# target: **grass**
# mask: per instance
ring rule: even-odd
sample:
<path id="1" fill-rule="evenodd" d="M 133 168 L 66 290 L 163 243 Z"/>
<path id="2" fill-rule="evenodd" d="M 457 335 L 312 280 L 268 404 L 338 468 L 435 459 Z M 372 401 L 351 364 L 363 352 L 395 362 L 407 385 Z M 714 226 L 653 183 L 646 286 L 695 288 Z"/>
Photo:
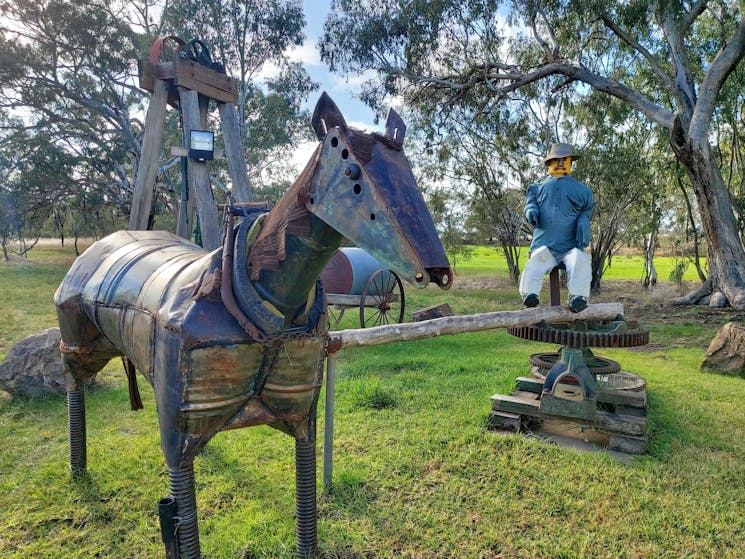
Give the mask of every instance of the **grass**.
<path id="1" fill-rule="evenodd" d="M 508 269 L 505 260 L 500 248 L 489 246 L 475 246 L 473 250 L 472 258 L 466 259 L 458 258 L 456 268 L 458 272 L 465 275 L 481 274 L 486 273 L 508 276 Z M 644 268 L 644 259 L 638 254 L 621 254 L 613 257 L 609 268 L 603 276 L 604 280 L 617 280 L 640 281 L 642 277 Z M 656 257 L 654 262 L 660 281 L 668 281 L 675 266 L 675 260 L 670 257 Z M 690 264 L 686 269 L 682 279 L 686 281 L 694 281 L 698 279 L 694 265 Z M 527 247 L 522 250 L 520 260 L 521 268 L 528 259 L 528 251 Z"/>
<path id="2" fill-rule="evenodd" d="M 604 454 L 585 454 L 523 436 L 496 434 L 485 430 L 490 394 L 510 392 L 516 376 L 526 375 L 528 355 L 553 348 L 513 338 L 499 330 L 342 351 L 338 359 L 335 425 L 334 493 L 319 496 L 319 543 L 321 558 L 412 558 L 740 558 L 745 547 L 745 405 L 745 380 L 699 372 L 704 349 L 719 324 L 701 321 L 694 311 L 689 320 L 651 324 L 653 344 L 648 351 L 605 350 L 601 353 L 647 379 L 649 399 L 649 453 L 626 464 Z M 87 398 L 89 477 L 71 482 L 67 462 L 65 398 L 0 398 L 0 557 L 14 559 L 63 558 L 162 558 L 156 503 L 167 491 L 167 476 L 160 449 L 154 398 L 151 389 L 141 382 L 145 411 L 131 413 L 122 367 L 113 360 Z M 290 558 L 294 553 L 294 471 L 292 439 L 268 428 L 258 427 L 220 433 L 196 460 L 202 548 L 206 559 Z M 23 264 L 0 264 L 0 354 L 15 340 L 56 323 L 50 297 L 73 258 L 65 252 L 50 250 Z M 406 286 L 409 310 L 447 300 L 457 314 L 516 308 L 519 300 L 508 282 L 489 289 L 415 290 Z M 480 266 L 461 270 L 460 279 L 496 276 L 497 262 L 485 257 Z M 630 295 L 639 296 L 635 278 L 627 281 Z M 355 316 L 344 318 L 344 327 L 357 327 Z"/>

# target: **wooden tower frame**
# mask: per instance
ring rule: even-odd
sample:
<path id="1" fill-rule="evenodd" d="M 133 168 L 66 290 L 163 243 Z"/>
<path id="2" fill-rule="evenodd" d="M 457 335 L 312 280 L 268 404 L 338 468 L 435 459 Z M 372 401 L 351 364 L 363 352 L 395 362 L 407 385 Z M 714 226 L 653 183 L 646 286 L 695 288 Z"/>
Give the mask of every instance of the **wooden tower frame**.
<path id="1" fill-rule="evenodd" d="M 247 168 L 241 141 L 238 119 L 235 107 L 238 101 L 239 81 L 227 75 L 187 57 L 184 42 L 175 36 L 157 38 L 151 49 L 149 59 L 139 62 L 139 87 L 152 93 L 145 119 L 144 132 L 129 221 L 129 230 L 147 230 L 163 138 L 166 109 L 168 104 L 180 108 L 182 115 L 183 148 L 174 148 L 174 155 L 187 156 L 190 131 L 206 129 L 209 100 L 216 101 L 220 117 L 229 174 L 232 182 L 233 194 L 237 202 L 251 202 L 254 193 L 247 176 Z M 221 244 L 222 230 L 213 192 L 210 186 L 208 162 L 187 158 L 186 171 L 188 179 L 188 205 L 180 204 L 177 235 L 190 239 L 194 208 L 199 218 L 203 246 L 210 250 Z M 168 59 L 163 61 L 166 40 L 174 41 L 179 47 Z"/>

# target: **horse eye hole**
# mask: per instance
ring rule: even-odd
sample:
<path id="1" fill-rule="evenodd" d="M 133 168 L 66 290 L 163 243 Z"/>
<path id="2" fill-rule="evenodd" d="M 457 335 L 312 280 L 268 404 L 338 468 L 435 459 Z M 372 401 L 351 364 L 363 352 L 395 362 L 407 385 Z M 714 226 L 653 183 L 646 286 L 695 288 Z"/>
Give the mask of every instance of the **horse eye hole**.
<path id="1" fill-rule="evenodd" d="M 333 137 L 331 140 L 331 143 L 332 147 L 337 147 L 339 143 L 339 141 L 337 137 Z"/>
<path id="2" fill-rule="evenodd" d="M 362 189 L 361 185 L 357 183 L 358 184 L 354 184 L 353 189 L 354 193 L 358 195 L 360 194 Z"/>
<path id="3" fill-rule="evenodd" d="M 349 152 L 347 149 L 343 149 L 341 153 L 341 157 L 346 160 L 349 156 Z"/>
<path id="4" fill-rule="evenodd" d="M 371 213 L 370 215 L 370 219 L 375 221 L 376 217 L 375 213 Z"/>

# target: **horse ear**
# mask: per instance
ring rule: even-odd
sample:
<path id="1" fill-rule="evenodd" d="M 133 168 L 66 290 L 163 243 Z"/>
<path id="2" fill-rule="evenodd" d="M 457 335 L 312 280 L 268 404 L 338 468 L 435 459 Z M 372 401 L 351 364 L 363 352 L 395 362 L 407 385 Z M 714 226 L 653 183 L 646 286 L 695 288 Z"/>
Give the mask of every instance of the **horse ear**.
<path id="1" fill-rule="evenodd" d="M 322 140 L 326 135 L 329 130 L 337 126 L 345 130 L 347 129 L 347 125 L 343 116 L 337 106 L 326 92 L 324 91 L 318 101 L 312 117 L 311 123 L 318 139 Z"/>
<path id="2" fill-rule="evenodd" d="M 406 130 L 406 126 L 398 113 L 393 109 L 389 109 L 384 136 L 401 144 L 403 144 L 403 142 Z"/>

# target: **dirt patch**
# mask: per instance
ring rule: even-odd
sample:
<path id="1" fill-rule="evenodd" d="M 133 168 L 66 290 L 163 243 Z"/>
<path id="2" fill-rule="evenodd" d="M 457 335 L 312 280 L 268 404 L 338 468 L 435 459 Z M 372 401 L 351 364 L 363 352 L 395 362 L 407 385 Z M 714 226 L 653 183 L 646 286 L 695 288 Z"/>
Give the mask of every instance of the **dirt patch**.
<path id="1" fill-rule="evenodd" d="M 714 329 L 730 321 L 745 322 L 745 311 L 737 311 L 730 308 L 715 308 L 702 305 L 688 305 L 684 306 L 672 304 L 672 300 L 687 293 L 696 287 L 694 284 L 664 284 L 651 288 L 645 289 L 636 281 L 604 281 L 600 292 L 591 294 L 591 303 L 622 303 L 624 307 L 624 315 L 627 320 L 636 320 L 647 326 L 698 324 L 711 325 Z M 507 278 L 496 278 L 477 277 L 473 278 L 458 278 L 452 289 L 465 290 L 518 290 Z M 545 300 L 548 296 L 548 285 L 546 281 L 543 294 Z M 653 343 L 646 351 L 654 351 Z M 567 291 L 562 287 L 562 297 Z M 681 340 L 681 345 L 685 345 L 685 340 Z"/>

